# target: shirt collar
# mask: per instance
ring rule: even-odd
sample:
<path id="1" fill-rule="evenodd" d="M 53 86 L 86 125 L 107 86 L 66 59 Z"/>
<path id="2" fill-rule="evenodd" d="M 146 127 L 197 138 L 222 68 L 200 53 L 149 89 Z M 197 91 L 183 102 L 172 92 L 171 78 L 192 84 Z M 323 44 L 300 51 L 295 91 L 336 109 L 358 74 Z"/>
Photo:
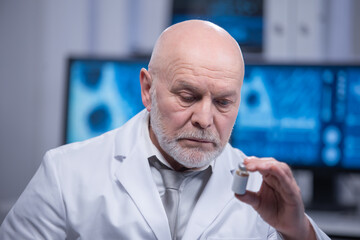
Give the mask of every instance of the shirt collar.
<path id="1" fill-rule="evenodd" d="M 144 128 L 143 126 L 144 131 L 145 143 L 144 150 L 147 156 L 150 157 L 155 155 L 160 162 L 171 169 L 173 169 L 173 167 L 168 163 L 164 157 L 160 152 L 158 148 L 155 146 L 151 140 L 149 132 L 150 116 L 150 114 L 148 113 L 146 118 L 146 124 Z M 213 170 L 215 160 L 209 164 L 201 168 L 195 169 L 196 170 L 190 169 L 186 171 L 202 171 L 208 168 L 210 166 Z"/>

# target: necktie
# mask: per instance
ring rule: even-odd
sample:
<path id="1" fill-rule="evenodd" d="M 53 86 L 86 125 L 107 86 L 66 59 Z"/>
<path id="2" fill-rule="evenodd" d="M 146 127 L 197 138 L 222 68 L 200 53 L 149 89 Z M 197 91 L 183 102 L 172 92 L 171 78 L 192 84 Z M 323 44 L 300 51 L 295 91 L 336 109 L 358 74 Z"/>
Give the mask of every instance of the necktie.
<path id="1" fill-rule="evenodd" d="M 165 192 L 163 196 L 162 197 L 162 201 L 164 205 L 168 218 L 170 228 L 172 236 L 174 236 L 175 231 L 177 222 L 177 218 L 179 205 L 179 190 L 180 186 L 184 179 L 184 177 L 182 174 L 170 169 L 161 169 L 160 172 L 163 178 L 165 187 Z"/>
<path id="2" fill-rule="evenodd" d="M 153 162 L 153 166 L 158 169 L 163 179 L 165 187 L 165 192 L 161 199 L 163 203 L 168 219 L 171 234 L 174 240 L 177 222 L 177 218 L 179 206 L 179 189 L 185 177 L 181 172 L 177 172 L 169 168 L 162 164 L 157 160 Z"/>

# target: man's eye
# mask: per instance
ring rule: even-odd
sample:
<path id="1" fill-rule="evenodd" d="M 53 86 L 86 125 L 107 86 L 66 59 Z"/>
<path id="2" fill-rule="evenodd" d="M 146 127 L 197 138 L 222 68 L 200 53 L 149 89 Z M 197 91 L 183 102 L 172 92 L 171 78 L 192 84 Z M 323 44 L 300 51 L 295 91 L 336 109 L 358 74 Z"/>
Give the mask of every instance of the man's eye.
<path id="1" fill-rule="evenodd" d="M 192 95 L 188 94 L 181 94 L 180 97 L 182 101 L 189 103 L 194 102 L 196 99 L 196 97 Z"/>
<path id="2" fill-rule="evenodd" d="M 216 104 L 221 107 L 226 107 L 230 105 L 231 101 L 230 101 L 226 99 L 218 99 L 220 100 L 216 100 Z"/>

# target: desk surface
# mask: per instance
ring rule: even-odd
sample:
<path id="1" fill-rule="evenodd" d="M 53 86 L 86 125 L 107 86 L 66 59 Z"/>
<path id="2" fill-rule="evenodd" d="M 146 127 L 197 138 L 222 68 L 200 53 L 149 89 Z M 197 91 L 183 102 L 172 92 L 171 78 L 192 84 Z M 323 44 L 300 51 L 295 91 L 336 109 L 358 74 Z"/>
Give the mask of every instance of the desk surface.
<path id="1" fill-rule="evenodd" d="M 340 213 L 330 212 L 307 211 L 307 213 L 316 223 L 323 231 L 329 235 L 343 236 L 348 237 L 355 237 L 360 238 L 360 215 L 352 213 L 346 213 L 338 212 Z"/>

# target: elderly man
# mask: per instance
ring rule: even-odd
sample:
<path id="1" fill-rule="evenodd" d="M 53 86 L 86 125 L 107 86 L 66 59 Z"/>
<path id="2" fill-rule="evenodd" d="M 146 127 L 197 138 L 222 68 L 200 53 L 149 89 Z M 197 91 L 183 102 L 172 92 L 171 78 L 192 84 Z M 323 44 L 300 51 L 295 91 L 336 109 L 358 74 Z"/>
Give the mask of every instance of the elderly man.
<path id="1" fill-rule="evenodd" d="M 90 140 L 65 146 L 49 151 L 36 174 L 1 226 L 0 239 L 211 239 L 329 239 L 305 214 L 299 189 L 288 166 L 271 158 L 262 159 L 254 157 L 247 158 L 242 152 L 231 147 L 228 142 L 238 112 L 244 69 L 242 54 L 237 42 L 223 29 L 209 22 L 194 20 L 173 25 L 162 33 L 154 48 L 148 70 L 142 69 L 140 75 L 142 101 L 146 108 L 122 127 Z M 231 189 L 232 173 L 240 162 L 251 172 L 246 194 L 235 196 Z"/>

